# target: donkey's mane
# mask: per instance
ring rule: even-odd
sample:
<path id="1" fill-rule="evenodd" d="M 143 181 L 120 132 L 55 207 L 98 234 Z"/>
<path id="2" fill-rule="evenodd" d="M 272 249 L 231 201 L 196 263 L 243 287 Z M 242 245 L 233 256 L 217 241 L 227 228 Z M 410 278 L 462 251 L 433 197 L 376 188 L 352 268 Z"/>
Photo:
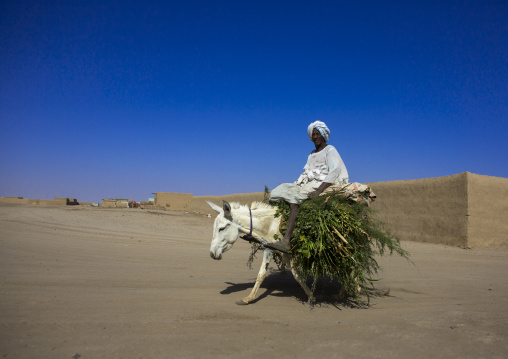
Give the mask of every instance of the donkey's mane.
<path id="1" fill-rule="evenodd" d="M 273 211 L 274 207 L 271 205 L 266 203 L 255 201 L 251 203 L 250 209 L 253 210 L 262 210 Z M 242 210 L 248 211 L 249 207 L 248 205 L 241 205 L 241 204 L 237 202 L 234 202 L 230 203 L 232 209 L 239 210 L 244 211 Z"/>
<path id="2" fill-rule="evenodd" d="M 263 202 L 254 201 L 256 202 L 252 202 L 251 207 L 251 209 L 271 209 L 275 208 L 271 205 Z"/>

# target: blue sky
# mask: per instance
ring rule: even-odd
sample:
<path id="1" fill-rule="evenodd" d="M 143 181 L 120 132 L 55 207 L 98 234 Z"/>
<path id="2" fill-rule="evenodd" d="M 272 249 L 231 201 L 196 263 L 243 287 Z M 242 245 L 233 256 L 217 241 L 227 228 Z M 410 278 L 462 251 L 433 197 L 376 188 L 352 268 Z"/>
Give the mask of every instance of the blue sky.
<path id="1" fill-rule="evenodd" d="M 468 171 L 484 175 L 508 177 L 508 20 L 507 1 L 117 1 L 5 1 L 0 2 L 0 196 L 22 196 L 26 198 L 72 197 L 82 201 L 99 201 L 103 198 L 127 198 L 143 201 L 157 191 L 215 195 L 258 191 L 297 179 L 313 146 L 306 134 L 308 124 L 317 120 L 325 121 L 331 130 L 330 143 L 338 149 L 348 169 L 351 181 L 372 182 L 437 177 Z"/>

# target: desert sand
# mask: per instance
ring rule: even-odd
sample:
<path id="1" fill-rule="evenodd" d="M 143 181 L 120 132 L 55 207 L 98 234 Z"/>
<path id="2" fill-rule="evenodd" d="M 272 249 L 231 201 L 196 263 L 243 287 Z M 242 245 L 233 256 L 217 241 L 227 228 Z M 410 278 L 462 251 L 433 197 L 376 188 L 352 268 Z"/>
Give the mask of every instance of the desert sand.
<path id="1" fill-rule="evenodd" d="M 4 358 L 248 358 L 274 356 L 281 358 L 452 358 L 508 358 L 508 247 L 469 250 L 437 244 L 403 242 L 403 247 L 410 252 L 415 265 L 393 255 L 380 259 L 383 268 L 377 288 L 390 294 L 372 298 L 370 308 L 359 309 L 334 300 L 327 288 L 321 289 L 323 300 L 312 308 L 307 304 L 305 295 L 290 273 L 282 275 L 272 263 L 272 270 L 259 291 L 259 299 L 249 306 L 237 306 L 236 301 L 248 294 L 255 280 L 261 256 L 255 261 L 252 271 L 246 265 L 250 250 L 249 244 L 241 240 L 217 262 L 209 257 L 213 219 L 193 213 L 131 209 L 111 209 L 74 206 L 50 207 L 0 204 L 0 355 Z"/>

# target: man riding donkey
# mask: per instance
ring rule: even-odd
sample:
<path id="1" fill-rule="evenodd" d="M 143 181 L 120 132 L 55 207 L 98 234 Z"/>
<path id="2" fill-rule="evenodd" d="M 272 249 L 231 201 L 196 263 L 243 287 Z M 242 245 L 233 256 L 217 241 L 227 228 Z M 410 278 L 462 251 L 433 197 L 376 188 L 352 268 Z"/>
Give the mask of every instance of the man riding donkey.
<path id="1" fill-rule="evenodd" d="M 273 243 L 267 243 L 251 236 L 243 238 L 249 241 L 253 241 L 263 245 L 264 247 L 275 251 L 291 254 L 290 239 L 295 226 L 299 206 L 304 200 L 315 198 L 333 184 L 347 184 L 348 180 L 348 172 L 338 152 L 334 146 L 326 144 L 330 136 L 330 131 L 324 122 L 316 121 L 308 126 L 308 136 L 315 145 L 315 149 L 309 155 L 304 171 L 295 183 L 283 183 L 271 191 L 270 198 L 270 202 L 277 202 L 283 200 L 290 204 L 290 213 L 287 225 L 287 229 L 283 239 L 281 241 Z"/>

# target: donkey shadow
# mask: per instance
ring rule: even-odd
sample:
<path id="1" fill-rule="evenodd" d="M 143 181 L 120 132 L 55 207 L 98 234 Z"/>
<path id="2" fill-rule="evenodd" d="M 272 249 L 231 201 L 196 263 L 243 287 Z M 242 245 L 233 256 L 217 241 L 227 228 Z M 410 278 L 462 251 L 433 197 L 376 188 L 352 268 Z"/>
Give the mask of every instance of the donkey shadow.
<path id="1" fill-rule="evenodd" d="M 298 283 L 294 278 L 290 272 L 283 272 L 275 270 L 271 270 L 264 280 L 259 289 L 264 289 L 264 291 L 259 290 L 260 293 L 257 298 L 250 302 L 249 304 L 253 304 L 269 296 L 286 297 L 293 297 L 302 302 L 306 302 L 307 298 L 306 294 Z M 240 283 L 224 282 L 229 286 L 220 292 L 221 294 L 226 295 L 239 292 L 249 291 L 255 286 L 255 280 L 252 282 Z"/>
<path id="2" fill-rule="evenodd" d="M 328 278 L 318 278 L 312 303 L 309 302 L 309 299 L 299 284 L 289 271 L 284 272 L 272 269 L 263 282 L 260 288 L 265 289 L 258 297 L 248 304 L 253 304 L 269 296 L 289 298 L 294 298 L 303 304 L 308 303 L 314 306 L 333 306 L 340 310 L 343 307 L 363 308 L 368 306 L 365 302 L 354 300 L 350 297 L 341 297 L 339 294 L 342 286 L 338 280 L 332 280 Z M 227 295 L 250 290 L 254 286 L 255 282 L 238 283 L 224 282 L 229 286 L 220 292 L 223 295 Z M 366 289 L 370 297 L 381 296 L 389 296 L 389 290 L 380 290 L 372 287 Z M 306 282 L 307 286 L 311 288 L 313 284 L 313 278 L 308 278 Z M 365 289 L 362 294 L 362 297 L 366 297 Z"/>

